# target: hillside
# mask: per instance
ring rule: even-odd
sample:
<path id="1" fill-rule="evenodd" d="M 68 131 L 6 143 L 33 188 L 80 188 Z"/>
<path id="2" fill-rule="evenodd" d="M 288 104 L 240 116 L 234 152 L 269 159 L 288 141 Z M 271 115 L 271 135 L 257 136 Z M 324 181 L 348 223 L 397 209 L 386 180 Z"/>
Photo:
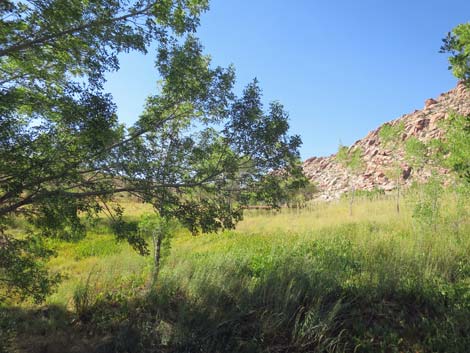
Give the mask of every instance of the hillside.
<path id="1" fill-rule="evenodd" d="M 423 141 L 442 137 L 443 132 L 438 125 L 439 121 L 448 117 L 449 112 L 453 111 L 465 115 L 470 114 L 470 91 L 460 82 L 456 88 L 435 98 L 426 100 L 424 108 L 402 116 L 383 125 L 372 131 L 368 135 L 354 143 L 350 148 L 360 147 L 363 152 L 362 158 L 365 165 L 364 172 L 357 176 L 349 176 L 354 178 L 354 182 L 357 188 L 363 190 L 370 190 L 377 188 L 389 191 L 395 187 L 395 181 L 388 179 L 384 173 L 394 160 L 399 159 L 402 171 L 401 184 L 408 185 L 414 180 L 423 181 L 429 176 L 429 170 L 415 170 L 406 163 L 403 151 L 393 152 L 382 145 L 379 139 L 379 131 L 386 124 L 396 125 L 403 122 L 405 127 L 404 140 L 413 136 Z M 335 154 L 327 157 L 313 157 L 306 160 L 303 164 L 304 174 L 319 187 L 321 199 L 335 199 L 348 190 L 348 174 L 347 170 L 335 161 Z M 440 172 L 446 174 L 447 170 L 441 169 Z"/>

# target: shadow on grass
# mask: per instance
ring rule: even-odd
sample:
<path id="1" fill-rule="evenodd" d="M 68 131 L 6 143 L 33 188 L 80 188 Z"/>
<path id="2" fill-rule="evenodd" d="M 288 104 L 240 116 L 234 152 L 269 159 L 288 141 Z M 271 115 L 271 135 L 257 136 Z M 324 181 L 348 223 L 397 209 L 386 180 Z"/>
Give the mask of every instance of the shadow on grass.
<path id="1" fill-rule="evenodd" d="M 390 352 L 465 352 L 470 345 L 469 330 L 470 307 L 467 296 L 456 289 L 449 295 L 435 292 L 431 287 L 396 285 L 375 287 L 359 286 L 346 286 L 338 275 L 313 268 L 306 268 L 305 263 L 293 261 L 273 266 L 258 276 L 246 268 L 236 273 L 225 272 L 222 281 L 210 281 L 207 277 L 193 280 L 192 287 L 182 287 L 177 280 L 166 279 L 151 293 L 130 300 L 110 296 L 93 304 L 78 317 L 60 307 L 47 307 L 37 310 L 25 310 L 17 308 L 0 308 L 0 338 L 5 351 L 40 353 L 69 352 L 127 352 Z"/>

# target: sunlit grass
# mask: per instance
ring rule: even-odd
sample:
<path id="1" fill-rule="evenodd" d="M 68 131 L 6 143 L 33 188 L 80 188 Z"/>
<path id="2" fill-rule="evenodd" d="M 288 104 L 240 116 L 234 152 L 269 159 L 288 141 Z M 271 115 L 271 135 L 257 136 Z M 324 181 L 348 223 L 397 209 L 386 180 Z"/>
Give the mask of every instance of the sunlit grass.
<path id="1" fill-rule="evenodd" d="M 411 219 L 411 208 L 406 204 L 403 205 L 401 212 L 397 214 L 395 208 L 395 201 L 392 199 L 382 199 L 376 200 L 360 199 L 355 202 L 353 209 L 353 216 L 349 215 L 349 205 L 347 201 L 343 200 L 326 203 L 319 202 L 310 204 L 305 209 L 284 209 L 277 211 L 252 210 L 247 212 L 243 221 L 238 225 L 237 230 L 241 232 L 253 233 L 252 232 L 273 234 L 278 231 L 300 233 L 322 228 L 335 226 L 348 223 L 377 222 L 381 224 L 390 223 L 400 227 L 410 227 Z"/>
<path id="2" fill-rule="evenodd" d="M 456 206 L 459 200 L 451 193 L 443 197 L 439 223 L 435 226 L 423 226 L 412 216 L 417 195 L 403 199 L 399 215 L 392 196 L 373 200 L 357 198 L 350 216 L 348 200 L 311 204 L 304 209 L 250 210 L 236 229 L 213 234 L 194 236 L 180 228 L 175 230 L 156 286 L 151 287 L 152 256 L 141 257 L 126 243 L 117 243 L 104 220 L 93 226 L 86 238 L 72 243 L 51 240 L 59 255 L 48 263 L 51 270 L 60 272 L 65 276 L 56 292 L 47 299 L 47 304 L 65 308 L 78 317 L 93 322 L 93 330 L 117 331 L 119 340 L 129 341 L 128 333 L 119 333 L 122 320 L 133 314 L 140 328 L 140 339 L 155 345 L 171 345 L 177 353 L 198 350 L 217 352 L 230 351 L 290 351 L 294 352 L 397 351 L 423 352 L 429 350 L 462 352 L 470 343 L 461 334 L 470 329 L 467 317 L 470 313 L 470 221 L 463 210 Z M 126 220 L 139 220 L 140 216 L 153 210 L 149 206 L 124 200 Z M 87 299 L 86 305 L 78 306 L 77 299 Z"/>
<path id="3" fill-rule="evenodd" d="M 197 236 L 181 231 L 172 239 L 171 251 L 165 262 L 164 276 L 173 276 L 185 268 L 191 268 L 193 272 L 199 265 L 202 271 L 208 271 L 206 262 L 221 262 L 247 263 L 259 261 L 260 256 L 270 259 L 286 256 L 295 256 L 297 249 L 305 248 L 316 242 L 331 242 L 338 238 L 345 239 L 354 247 L 355 254 L 361 256 L 367 264 L 367 276 L 379 278 L 378 272 L 394 274 L 407 264 L 412 263 L 419 269 L 422 276 L 450 276 L 456 260 L 462 258 L 466 251 L 470 251 L 470 241 L 461 228 L 457 235 L 448 231 L 438 234 L 416 232 L 412 217 L 412 204 L 403 201 L 400 214 L 396 213 L 394 199 L 383 198 L 378 200 L 359 199 L 355 203 L 352 216 L 349 215 L 349 206 L 346 200 L 336 202 L 311 204 L 303 209 L 282 209 L 278 211 L 255 210 L 247 211 L 243 220 L 234 231 Z M 75 287 L 90 277 L 98 292 L 113 291 L 113 286 L 119 289 L 126 285 L 143 288 L 152 265 L 151 257 L 141 257 L 126 243 L 117 243 L 111 233 L 92 233 L 77 243 L 57 243 L 58 256 L 50 261 L 50 268 L 63 274 L 64 278 L 57 292 L 48 299 L 49 303 L 69 305 Z M 122 203 L 125 208 L 125 216 L 129 219 L 138 219 L 141 214 L 152 212 L 151 206 L 127 201 Z M 468 222 L 463 226 L 468 228 Z"/>
<path id="4" fill-rule="evenodd" d="M 55 293 L 47 299 L 47 303 L 61 305 L 71 308 L 73 295 L 75 288 L 89 279 L 93 293 L 96 296 L 115 291 L 121 291 L 130 296 L 135 295 L 144 288 L 151 266 L 151 258 L 138 255 L 128 244 L 116 244 L 112 236 L 101 236 L 83 241 L 89 249 L 95 241 L 100 250 L 95 253 L 91 252 L 89 256 L 83 256 L 82 247 L 84 243 L 80 242 L 58 252 L 58 256 L 50 261 L 50 268 L 61 273 L 64 277 Z"/>

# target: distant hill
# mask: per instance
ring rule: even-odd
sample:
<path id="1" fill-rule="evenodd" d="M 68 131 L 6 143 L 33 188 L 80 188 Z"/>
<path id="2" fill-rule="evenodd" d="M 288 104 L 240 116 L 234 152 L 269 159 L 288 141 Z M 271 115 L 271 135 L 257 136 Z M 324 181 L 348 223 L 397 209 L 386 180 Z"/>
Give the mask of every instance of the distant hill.
<path id="1" fill-rule="evenodd" d="M 466 115 L 470 114 L 470 91 L 463 83 L 459 83 L 456 88 L 433 99 L 426 100 L 424 108 L 402 116 L 375 129 L 362 139 L 355 142 L 350 148 L 360 147 L 363 152 L 362 158 L 365 164 L 364 172 L 357 176 L 354 175 L 356 188 L 364 190 L 370 190 L 377 188 L 387 191 L 395 188 L 396 182 L 387 178 L 385 172 L 394 160 L 399 160 L 402 169 L 401 184 L 408 185 L 414 180 L 425 181 L 430 175 L 429 169 L 413 170 L 406 162 L 403 151 L 393 152 L 381 144 L 378 134 L 381 128 L 386 124 L 396 125 L 403 121 L 405 128 L 403 139 L 407 139 L 413 136 L 422 141 L 443 137 L 443 131 L 439 128 L 438 123 L 441 119 L 446 119 L 451 111 Z M 347 170 L 335 161 L 335 154 L 328 157 L 313 157 L 306 160 L 303 164 L 304 174 L 317 185 L 320 191 L 320 198 L 326 200 L 339 198 L 341 194 L 348 191 L 349 187 Z M 441 168 L 440 173 L 445 174 L 449 172 Z"/>

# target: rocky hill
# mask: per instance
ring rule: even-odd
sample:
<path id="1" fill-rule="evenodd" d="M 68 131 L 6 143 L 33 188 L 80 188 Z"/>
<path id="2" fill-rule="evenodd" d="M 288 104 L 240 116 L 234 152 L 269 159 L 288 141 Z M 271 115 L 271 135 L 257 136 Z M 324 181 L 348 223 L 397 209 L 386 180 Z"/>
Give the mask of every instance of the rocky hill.
<path id="1" fill-rule="evenodd" d="M 378 188 L 388 191 L 395 188 L 396 181 L 386 178 L 386 172 L 395 160 L 398 160 L 402 170 L 400 184 L 407 186 L 414 180 L 424 181 L 430 175 L 429 170 L 413 170 L 406 162 L 403 151 L 393 152 L 382 144 L 379 138 L 379 131 L 384 125 L 372 131 L 362 139 L 355 142 L 349 149 L 360 147 L 363 152 L 362 158 L 364 163 L 363 172 L 357 175 L 349 175 L 346 169 L 335 160 L 335 154 L 328 157 L 313 157 L 306 160 L 303 164 L 304 174 L 319 187 L 321 199 L 335 199 L 348 190 L 349 186 L 348 178 L 352 178 L 357 189 L 370 190 Z M 441 94 L 438 98 L 426 100 L 424 108 L 402 116 L 386 124 L 396 125 L 403 122 L 405 129 L 402 139 L 407 139 L 413 136 L 423 141 L 442 137 L 443 131 L 439 128 L 438 123 L 441 119 L 446 119 L 451 111 L 466 115 L 470 114 L 470 90 L 466 88 L 464 84 L 459 83 L 457 87 L 446 93 Z M 447 173 L 446 169 L 441 169 L 440 173 Z"/>

